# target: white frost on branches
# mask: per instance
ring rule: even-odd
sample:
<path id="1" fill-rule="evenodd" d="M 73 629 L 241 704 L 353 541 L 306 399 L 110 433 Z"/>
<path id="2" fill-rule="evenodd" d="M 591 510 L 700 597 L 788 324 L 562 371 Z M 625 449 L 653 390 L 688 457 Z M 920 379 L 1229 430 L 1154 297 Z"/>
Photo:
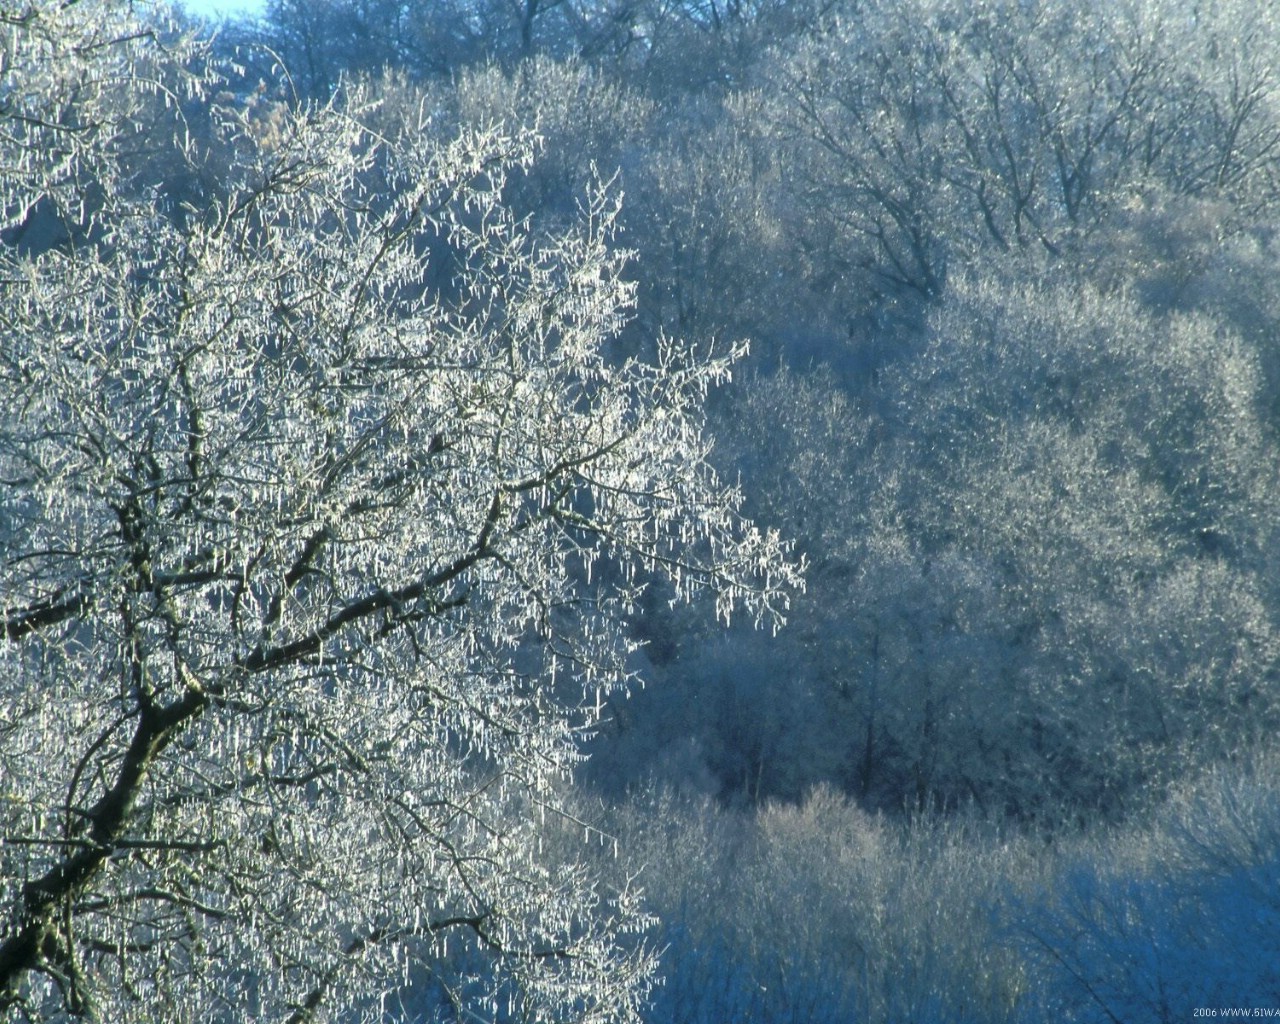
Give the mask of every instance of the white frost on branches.
<path id="1" fill-rule="evenodd" d="M 708 388 L 728 375 L 735 353 L 709 359 L 666 339 L 652 365 L 616 349 L 633 294 L 612 237 L 617 198 L 603 185 L 585 198 L 576 228 L 538 238 L 503 205 L 504 175 L 534 158 L 534 138 L 416 124 L 390 139 L 365 127 L 369 106 L 357 87 L 327 106 L 297 111 L 221 103 L 203 137 L 182 120 L 183 101 L 217 87 L 195 44 L 112 3 L 0 2 L 0 210 L 0 612 L 0 1004 L 42 1018 L 70 1013 L 112 1020 L 316 1019 L 329 1006 L 349 1020 L 414 974 L 483 1007 L 511 1001 L 528 1020 L 633 1021 L 653 967 L 636 892 L 601 893 L 581 865 L 540 857 L 543 823 L 607 692 L 625 683 L 626 615 L 648 574 L 666 575 L 683 599 L 710 588 L 725 619 L 733 607 L 775 624 L 800 576 L 779 538 L 753 529 L 709 466 L 700 410 Z M 199 203 L 165 191 L 168 165 L 206 184 Z"/>

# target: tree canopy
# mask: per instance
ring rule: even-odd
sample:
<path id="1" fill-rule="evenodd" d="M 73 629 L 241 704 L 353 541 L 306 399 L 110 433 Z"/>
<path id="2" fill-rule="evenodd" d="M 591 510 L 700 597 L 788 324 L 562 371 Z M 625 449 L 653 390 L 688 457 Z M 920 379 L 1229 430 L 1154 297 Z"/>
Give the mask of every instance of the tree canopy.
<path id="1" fill-rule="evenodd" d="M 741 497 L 709 468 L 701 408 L 708 388 L 728 375 L 736 351 L 709 356 L 662 338 L 650 363 L 616 344 L 633 300 L 612 235 L 617 203 L 606 182 L 583 194 L 575 224 L 556 234 L 535 234 L 503 204 L 505 176 L 534 159 L 535 137 L 418 121 L 392 136 L 369 128 L 374 110 L 359 87 L 301 108 L 233 100 L 201 48 L 156 17 L 126 17 L 115 4 L 40 2 L 5 9 L 0 159 L 6 167 L 0 271 L 0 664 L 0 1006 L 38 1019 L 64 1012 L 107 1020 L 318 1019 L 327 1004 L 372 1015 L 417 963 L 460 1003 L 512 1002 L 531 1019 L 634 1020 L 654 957 L 639 933 L 646 921 L 629 886 L 601 890 L 575 854 L 544 847 L 545 821 L 607 694 L 625 684 L 631 643 L 621 625 L 648 575 L 667 577 L 682 597 L 712 589 L 724 619 L 738 606 L 759 623 L 776 623 L 799 573 L 777 536 L 757 531 L 737 513 Z M 175 169 L 202 185 L 197 197 L 165 191 Z M 475 958 L 439 956 L 449 943 L 475 949 Z"/>

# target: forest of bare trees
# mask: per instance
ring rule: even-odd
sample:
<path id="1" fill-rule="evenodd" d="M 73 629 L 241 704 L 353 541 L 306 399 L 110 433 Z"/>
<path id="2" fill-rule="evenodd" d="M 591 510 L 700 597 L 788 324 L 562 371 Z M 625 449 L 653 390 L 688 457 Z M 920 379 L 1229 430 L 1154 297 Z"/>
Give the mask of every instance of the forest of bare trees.
<path id="1" fill-rule="evenodd" d="M 259 14 L 219 23 L 139 0 L 0 0 L 0 1016 L 20 1021 L 638 1022 L 688 1024 L 1147 1022 L 1280 1007 L 1280 279 L 1280 3 L 1229 0 L 269 0 Z"/>

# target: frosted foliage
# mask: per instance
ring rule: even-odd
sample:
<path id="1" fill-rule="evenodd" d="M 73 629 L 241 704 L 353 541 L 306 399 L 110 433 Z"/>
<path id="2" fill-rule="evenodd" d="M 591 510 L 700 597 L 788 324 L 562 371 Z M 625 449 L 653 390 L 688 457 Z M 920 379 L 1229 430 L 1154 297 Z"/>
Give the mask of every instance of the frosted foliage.
<path id="1" fill-rule="evenodd" d="M 1029 268 L 1045 253 L 1064 266 L 1083 267 L 1088 241 L 1169 201 L 1229 201 L 1236 213 L 1215 219 L 1214 233 L 1224 239 L 1275 208 L 1280 151 L 1280 96 L 1276 82 L 1276 2 L 1189 4 L 1142 0 L 1077 0 L 1067 3 L 1021 0 L 859 0 L 829 5 L 820 29 L 798 44 L 779 48 L 769 69 L 765 119 L 794 177 L 807 243 L 829 258 L 872 269 L 881 286 L 940 296 L 956 270 L 988 262 L 996 251 L 1030 258 Z"/>
<path id="2" fill-rule="evenodd" d="M 174 114 L 183 98 L 201 94 L 206 81 L 196 70 L 204 48 L 198 42 L 177 35 L 151 2 L 136 2 L 127 6 L 96 0 L 61 5 L 4 0 L 0 5 L 0 146 L 4 159 L 0 185 L 0 229 L 20 226 L 36 204 L 77 222 L 91 213 L 93 185 L 128 173 L 126 156 L 147 112 L 158 108 Z M 139 14 L 157 15 L 144 22 Z"/>
<path id="3" fill-rule="evenodd" d="M 1016 548 L 1045 579 L 1089 564 L 1093 579 L 1122 588 L 1183 549 L 1201 550 L 1205 531 L 1215 531 L 1242 547 L 1260 545 L 1266 530 L 1257 518 L 1271 486 L 1259 416 L 1260 373 L 1248 348 L 1199 317 L 1173 317 L 1157 329 L 1143 322 L 1128 297 L 957 283 L 955 296 L 934 322 L 935 341 L 898 386 L 904 396 L 914 389 L 936 396 L 918 442 L 921 461 L 930 465 L 961 436 L 986 455 L 948 468 L 972 496 L 939 514 L 981 537 L 988 548 Z M 1052 541 L 1042 527 L 1048 521 L 1057 525 Z"/>
<path id="4" fill-rule="evenodd" d="M 0 251 L 0 611 L 0 1005 L 37 1018 L 154 1021 L 380 1019 L 379 1000 L 425 969 L 484 1018 L 635 1020 L 652 964 L 635 892 L 600 889 L 578 864 L 544 862 L 538 832 L 606 693 L 625 683 L 623 614 L 648 573 L 668 575 L 681 598 L 710 587 L 726 620 L 733 608 L 775 624 L 798 574 L 777 538 L 754 530 L 706 463 L 700 404 L 734 358 L 703 358 L 665 339 L 652 365 L 610 349 L 633 298 L 611 240 L 618 203 L 603 186 L 584 198 L 576 228 L 537 240 L 502 207 L 503 174 L 532 160 L 533 138 L 414 124 L 395 140 L 367 132 L 360 94 L 298 113 L 226 106 L 214 112 L 221 184 L 205 209 L 169 208 L 122 173 L 112 124 L 143 85 L 128 76 L 151 61 L 175 78 L 187 67 L 105 5 L 37 2 L 7 15 L 2 94 L 35 106 L 65 95 L 64 119 L 93 121 L 75 171 L 52 163 L 7 186 L 5 213 L 11 224 L 71 179 L 95 182 L 95 229 L 73 245 Z M 34 169 L 29 145 L 62 137 L 0 105 L 0 161 Z M 194 164 L 183 135 L 152 127 L 151 146 Z M 78 87 L 67 76 L 115 82 L 107 93 Z"/>
<path id="5" fill-rule="evenodd" d="M 1265 565 L 1275 536 L 1274 471 L 1268 458 L 1258 362 L 1246 346 L 1200 317 L 1176 315 L 1153 325 L 1124 294 L 957 282 L 947 304 L 932 315 L 930 341 L 918 359 L 886 373 L 888 393 L 914 434 L 894 451 L 883 491 L 887 515 L 929 546 L 928 593 L 952 594 L 941 632 L 976 641 L 959 647 L 947 666 L 990 664 L 993 656 L 1004 657 L 1004 672 L 948 687 L 953 707 L 962 694 L 976 711 L 963 728 L 1001 749 L 1021 726 L 1036 738 L 997 773 L 985 757 L 967 770 L 1019 792 L 1020 808 L 1051 784 L 1080 801 L 1112 801 L 1142 782 L 1170 782 L 1193 765 L 1234 754 L 1275 727 L 1277 636 L 1266 606 L 1266 579 L 1252 568 Z M 892 566 L 891 533 L 882 529 L 875 556 Z M 1055 750 L 1036 770 L 1028 751 Z M 978 640 L 1003 644 L 994 656 Z"/>

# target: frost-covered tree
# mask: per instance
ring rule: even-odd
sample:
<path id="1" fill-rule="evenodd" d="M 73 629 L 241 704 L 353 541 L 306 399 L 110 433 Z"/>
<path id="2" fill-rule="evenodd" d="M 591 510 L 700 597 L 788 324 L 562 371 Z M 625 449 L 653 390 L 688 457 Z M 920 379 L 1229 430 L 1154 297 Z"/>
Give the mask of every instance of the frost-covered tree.
<path id="1" fill-rule="evenodd" d="M 723 736 L 740 752 L 770 751 L 758 790 L 792 798 L 815 780 L 835 780 L 872 807 L 964 807 L 1044 822 L 1133 808 L 1193 768 L 1245 752 L 1274 729 L 1278 711 L 1274 570 L 1274 441 L 1257 350 L 1203 315 L 1151 316 L 1130 294 L 996 279 L 953 283 L 931 311 L 918 347 L 884 363 L 871 387 L 852 399 L 830 375 L 781 371 L 738 387 L 721 422 L 722 455 L 747 480 L 755 517 L 795 538 L 810 560 L 809 587 L 795 605 L 795 627 L 741 668 L 704 654 L 712 644 L 685 645 L 662 671 L 701 685 L 681 687 L 705 762 L 728 781 L 715 754 Z M 756 719 L 753 734 L 713 703 L 725 674 L 739 694 L 756 679 L 769 678 L 768 701 L 754 688 L 746 705 L 788 709 Z M 789 722 L 804 723 L 795 743 Z"/>
<path id="2" fill-rule="evenodd" d="M 731 364 L 663 340 L 653 364 L 628 357 L 613 340 L 632 301 L 610 238 L 617 205 L 603 187 L 584 198 L 578 225 L 554 237 L 536 237 L 503 206 L 504 174 L 532 159 L 531 137 L 413 123 L 393 137 L 369 131 L 359 91 L 300 112 L 232 98 L 191 59 L 193 46 L 120 4 L 6 0 L 0 7 L 0 159 L 4 172 L 0 287 L 0 1007 L 20 1018 L 186 1021 L 380 1016 L 379 1001 L 412 977 L 432 977 L 432 991 L 504 1020 L 634 1020 L 652 964 L 634 891 L 599 888 L 582 864 L 542 856 L 541 828 L 607 693 L 626 682 L 624 618 L 648 573 L 666 576 L 682 598 L 710 587 L 719 607 L 773 622 L 799 576 L 776 537 L 755 531 L 707 463 L 700 404 Z M 199 204 L 166 192 L 165 167 L 181 165 L 212 184 Z M 198 96 L 213 127 L 190 131 L 180 112 Z"/>
<path id="3" fill-rule="evenodd" d="M 1275 211 L 1280 134 L 1275 74 L 1276 3 L 1188 5 L 1152 0 L 1046 2 L 1015 0 L 854 0 L 831 4 L 828 17 L 800 43 L 779 48 L 765 72 L 770 100 L 761 124 L 783 158 L 794 199 L 797 245 L 816 283 L 829 287 L 865 285 L 888 296 L 939 296 L 952 272 L 1004 252 L 1043 257 L 1076 268 L 1092 239 L 1167 201 L 1225 201 L 1233 212 L 1220 218 L 1215 233 L 1225 238 Z M 1131 264 L 1144 258 L 1125 250 Z"/>
<path id="4" fill-rule="evenodd" d="M 1275 630 L 1268 579 L 1274 536 L 1272 442 L 1262 423 L 1258 361 L 1250 348 L 1202 317 L 1148 318 L 1131 298 L 1092 290 L 959 283 L 930 319 L 927 345 L 917 358 L 885 371 L 884 398 L 895 405 L 894 442 L 877 455 L 880 520 L 897 525 L 867 542 L 873 553 L 900 534 L 910 539 L 908 561 L 935 592 L 950 594 L 928 631 L 921 660 L 899 659 L 908 677 L 943 670 L 954 683 L 944 688 L 953 714 L 938 723 L 941 749 L 965 752 L 954 774 L 975 797 L 1038 816 L 1068 805 L 1115 811 L 1150 783 L 1163 784 L 1212 758 L 1234 756 L 1272 729 L 1277 711 Z M 917 630 L 929 620 L 913 609 L 907 618 Z M 907 608 L 930 608 L 906 589 Z"/>

